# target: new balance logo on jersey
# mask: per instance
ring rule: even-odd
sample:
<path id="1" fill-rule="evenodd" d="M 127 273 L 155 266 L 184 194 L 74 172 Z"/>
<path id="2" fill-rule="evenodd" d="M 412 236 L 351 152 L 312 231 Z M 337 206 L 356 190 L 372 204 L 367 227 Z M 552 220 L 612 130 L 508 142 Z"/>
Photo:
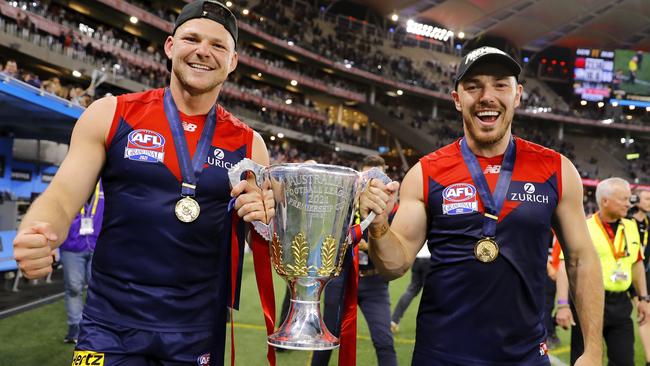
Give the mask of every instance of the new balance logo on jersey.
<path id="1" fill-rule="evenodd" d="M 501 165 L 489 165 L 485 168 L 484 173 L 485 174 L 498 174 L 500 173 Z"/>
<path id="2" fill-rule="evenodd" d="M 190 132 L 195 132 L 197 128 L 197 125 L 189 122 L 183 121 L 182 120 L 182 125 L 184 130 Z"/>

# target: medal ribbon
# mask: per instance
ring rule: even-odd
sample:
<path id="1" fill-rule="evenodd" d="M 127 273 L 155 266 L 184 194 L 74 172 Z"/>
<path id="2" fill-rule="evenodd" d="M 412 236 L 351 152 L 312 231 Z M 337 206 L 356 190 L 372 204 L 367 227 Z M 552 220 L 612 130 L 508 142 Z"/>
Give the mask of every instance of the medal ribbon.
<path id="1" fill-rule="evenodd" d="M 624 234 L 619 236 L 619 243 L 617 247 L 614 242 L 616 236 L 611 227 L 608 223 L 603 223 L 600 218 L 599 213 L 596 213 L 594 219 L 596 223 L 599 227 L 607 240 L 615 260 L 617 261 L 621 258 L 625 256 L 625 249 L 623 245 L 623 240 Z M 622 221 L 619 226 L 623 225 Z"/>
<path id="2" fill-rule="evenodd" d="M 463 159 L 470 173 L 472 179 L 477 189 L 479 195 L 483 203 L 485 213 L 483 222 L 482 235 L 487 238 L 494 238 L 499 215 L 504 204 L 507 192 L 511 181 L 514 165 L 516 158 L 516 149 L 513 137 L 510 140 L 504 156 L 494 194 L 492 195 L 488 184 L 479 162 L 476 157 L 469 148 L 464 138 L 460 142 L 460 146 Z"/>
<path id="3" fill-rule="evenodd" d="M 202 172 L 204 163 L 213 137 L 216 123 L 216 104 L 213 105 L 206 117 L 201 135 L 193 159 L 190 161 L 190 154 L 177 108 L 170 91 L 167 87 L 164 93 L 164 109 L 172 134 L 182 178 L 182 183 L 181 196 L 185 196 L 194 197 L 198 175 Z"/>

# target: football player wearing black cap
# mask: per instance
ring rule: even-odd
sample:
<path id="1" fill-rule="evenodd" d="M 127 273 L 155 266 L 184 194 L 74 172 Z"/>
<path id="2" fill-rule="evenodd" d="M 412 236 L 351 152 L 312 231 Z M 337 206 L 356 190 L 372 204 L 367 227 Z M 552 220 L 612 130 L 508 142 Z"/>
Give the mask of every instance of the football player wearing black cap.
<path id="1" fill-rule="evenodd" d="M 500 366 L 549 366 L 544 323 L 544 293 L 548 244 L 553 227 L 569 256 L 569 272 L 580 318 L 585 324 L 585 352 L 577 364 L 583 366 L 601 365 L 601 343 L 603 292 L 598 258 L 589 237 L 582 207 L 582 187 L 580 177 L 572 163 L 557 152 L 513 136 L 510 128 L 524 88 L 517 81 L 522 68 L 511 56 L 494 47 L 482 47 L 471 51 L 462 59 L 457 71 L 452 98 L 463 119 L 464 137 L 424 157 L 405 175 L 400 193 L 400 206 L 392 224 L 388 225 L 386 208 L 397 192 L 397 183 L 383 184 L 374 180 L 360 198 L 362 217 L 372 210 L 378 215 L 369 228 L 369 254 L 376 268 L 387 278 L 397 278 L 403 275 L 413 263 L 420 248 L 426 242 L 431 254 L 430 271 L 425 283 L 417 319 L 416 338 L 412 364 L 419 366 L 459 366 L 463 365 Z"/>
<path id="2" fill-rule="evenodd" d="M 218 95 L 228 75 L 237 65 L 237 21 L 228 8 L 217 1 L 204 0 L 186 4 L 165 44 L 171 75 L 170 87 L 100 99 L 89 106 L 75 125 L 68 154 L 49 187 L 32 206 L 24 218 L 14 243 L 14 253 L 21 269 L 28 278 L 43 277 L 51 271 L 51 253 L 65 238 L 72 219 L 92 192 L 98 177 L 102 177 L 105 196 L 104 218 L 92 265 L 92 275 L 72 365 L 221 365 L 224 357 L 226 306 L 237 307 L 239 273 L 243 251 L 243 221 L 265 221 L 273 217 L 274 202 L 270 190 L 263 191 L 244 180 L 230 189 L 227 169 L 245 157 L 267 166 L 269 159 L 263 138 L 216 103 Z M 232 197 L 237 197 L 231 210 L 229 204 Z"/>

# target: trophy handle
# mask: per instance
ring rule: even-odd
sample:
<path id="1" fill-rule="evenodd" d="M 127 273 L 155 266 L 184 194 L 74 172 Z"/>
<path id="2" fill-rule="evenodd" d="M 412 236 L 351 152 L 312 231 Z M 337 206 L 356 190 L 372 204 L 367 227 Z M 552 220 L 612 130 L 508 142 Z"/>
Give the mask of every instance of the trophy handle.
<path id="1" fill-rule="evenodd" d="M 261 165 L 248 158 L 244 158 L 230 169 L 228 171 L 229 180 L 232 187 L 239 183 L 242 179 L 241 177 L 244 172 L 250 171 L 254 174 L 257 185 L 261 188 L 264 180 L 263 176 L 264 170 L 264 166 Z M 270 241 L 271 237 L 270 232 L 270 226 L 259 221 L 253 221 L 252 224 L 256 231 L 265 239 Z"/>
<path id="2" fill-rule="evenodd" d="M 385 184 L 389 184 L 392 180 L 379 168 L 375 167 L 371 169 L 362 173 L 361 172 L 362 180 L 362 191 L 364 191 L 369 183 L 373 179 L 378 179 Z M 377 215 L 371 211 L 367 217 L 359 224 L 362 232 L 365 231 L 370 224 L 374 219 Z"/>

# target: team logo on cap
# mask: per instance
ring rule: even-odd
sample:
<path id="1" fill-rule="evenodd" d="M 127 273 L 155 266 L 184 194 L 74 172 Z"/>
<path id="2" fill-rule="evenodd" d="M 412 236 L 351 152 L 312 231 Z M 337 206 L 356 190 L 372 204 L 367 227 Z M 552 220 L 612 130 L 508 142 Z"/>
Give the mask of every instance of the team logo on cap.
<path id="1" fill-rule="evenodd" d="M 131 160 L 137 161 L 154 163 L 163 162 L 164 158 L 164 150 L 165 140 L 162 135 L 154 131 L 142 129 L 129 132 L 127 146 L 125 150 L 124 158 Z"/>
<path id="2" fill-rule="evenodd" d="M 443 208 L 443 214 L 448 215 L 453 215 L 466 214 L 478 211 L 478 205 L 476 193 L 476 189 L 473 185 L 466 183 L 456 183 L 445 188 L 442 193 L 443 199 L 442 210 Z"/>
<path id="3" fill-rule="evenodd" d="M 197 365 L 200 366 L 208 366 L 210 363 L 210 355 L 209 353 L 201 355 L 197 359 Z"/>
<path id="4" fill-rule="evenodd" d="M 465 64 L 467 64 L 473 62 L 480 57 L 486 54 L 491 54 L 495 53 L 503 55 L 507 55 L 506 53 L 496 48 L 492 47 L 482 47 L 480 48 L 472 51 L 466 55 L 465 60 Z"/>

